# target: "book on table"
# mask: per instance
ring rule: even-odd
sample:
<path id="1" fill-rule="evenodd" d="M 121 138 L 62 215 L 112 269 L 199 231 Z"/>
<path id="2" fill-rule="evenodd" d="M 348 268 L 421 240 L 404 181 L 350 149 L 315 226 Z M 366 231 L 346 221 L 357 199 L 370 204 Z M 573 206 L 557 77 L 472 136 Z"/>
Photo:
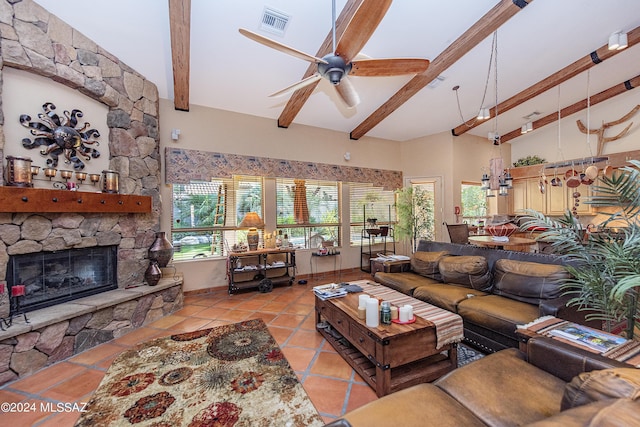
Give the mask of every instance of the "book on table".
<path id="1" fill-rule="evenodd" d="M 550 335 L 560 337 L 576 343 L 584 345 L 596 351 L 603 353 L 612 349 L 626 342 L 625 338 L 599 331 L 576 324 L 569 323 L 557 327 L 549 332 Z"/>
<path id="2" fill-rule="evenodd" d="M 348 294 L 347 290 L 338 284 L 331 283 L 329 284 L 321 285 L 313 287 L 313 291 L 320 299 L 324 300 L 332 298 L 342 297 Z"/>

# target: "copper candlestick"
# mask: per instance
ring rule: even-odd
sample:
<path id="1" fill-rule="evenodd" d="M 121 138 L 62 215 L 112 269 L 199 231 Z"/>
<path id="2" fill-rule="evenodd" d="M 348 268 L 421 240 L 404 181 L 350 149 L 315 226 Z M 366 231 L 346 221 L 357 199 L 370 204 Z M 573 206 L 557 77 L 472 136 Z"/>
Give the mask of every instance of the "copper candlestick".
<path id="1" fill-rule="evenodd" d="M 86 181 L 87 175 L 87 173 L 85 172 L 76 172 L 76 179 L 82 184 L 85 179 Z"/>
<path id="2" fill-rule="evenodd" d="M 89 174 L 89 178 L 92 183 L 92 184 L 96 185 L 95 184 L 100 181 L 101 176 L 98 174 Z"/>
<path id="3" fill-rule="evenodd" d="M 60 173 L 61 177 L 67 182 L 73 175 L 73 171 L 69 170 L 61 170 Z"/>
<path id="4" fill-rule="evenodd" d="M 50 178 L 48 179 L 51 180 L 56 175 L 57 171 L 57 169 L 49 167 L 48 167 L 44 169 L 44 173 L 46 177 Z"/>

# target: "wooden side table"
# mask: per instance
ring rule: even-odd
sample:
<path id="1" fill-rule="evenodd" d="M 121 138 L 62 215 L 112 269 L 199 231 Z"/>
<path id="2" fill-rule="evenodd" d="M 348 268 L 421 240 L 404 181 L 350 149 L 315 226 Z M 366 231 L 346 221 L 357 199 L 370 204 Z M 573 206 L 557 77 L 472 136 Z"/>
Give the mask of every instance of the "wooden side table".
<path id="1" fill-rule="evenodd" d="M 394 272 L 405 272 L 410 270 L 410 260 L 389 260 L 378 258 L 371 258 L 370 261 L 370 269 L 372 277 L 379 271 L 387 273 Z"/>

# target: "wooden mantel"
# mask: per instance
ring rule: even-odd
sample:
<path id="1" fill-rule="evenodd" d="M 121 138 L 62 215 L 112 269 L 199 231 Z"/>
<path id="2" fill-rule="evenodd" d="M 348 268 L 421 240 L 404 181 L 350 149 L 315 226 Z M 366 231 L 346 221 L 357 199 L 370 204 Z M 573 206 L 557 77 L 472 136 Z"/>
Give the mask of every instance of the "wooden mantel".
<path id="1" fill-rule="evenodd" d="M 55 212 L 100 213 L 151 213 L 152 199 L 148 196 L 101 193 L 21 187 L 0 186 L 0 212 L 5 213 L 9 212 L 14 213 L 24 212 L 35 213 Z"/>

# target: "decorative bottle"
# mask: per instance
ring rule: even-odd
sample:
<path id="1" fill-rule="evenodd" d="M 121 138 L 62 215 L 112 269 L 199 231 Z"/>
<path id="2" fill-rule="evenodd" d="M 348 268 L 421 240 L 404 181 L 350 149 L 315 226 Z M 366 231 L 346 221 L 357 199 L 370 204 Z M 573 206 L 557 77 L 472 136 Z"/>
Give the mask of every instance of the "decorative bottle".
<path id="1" fill-rule="evenodd" d="M 171 243 L 166 237 L 164 232 L 156 232 L 156 238 L 152 245 L 149 249 L 148 254 L 150 261 L 157 261 L 158 266 L 162 268 L 167 266 L 173 255 L 174 251 L 173 245 Z"/>
<path id="2" fill-rule="evenodd" d="M 380 319 L 380 323 L 383 324 L 387 325 L 391 324 L 391 311 L 390 302 L 386 301 L 383 301 L 381 305 Z"/>

